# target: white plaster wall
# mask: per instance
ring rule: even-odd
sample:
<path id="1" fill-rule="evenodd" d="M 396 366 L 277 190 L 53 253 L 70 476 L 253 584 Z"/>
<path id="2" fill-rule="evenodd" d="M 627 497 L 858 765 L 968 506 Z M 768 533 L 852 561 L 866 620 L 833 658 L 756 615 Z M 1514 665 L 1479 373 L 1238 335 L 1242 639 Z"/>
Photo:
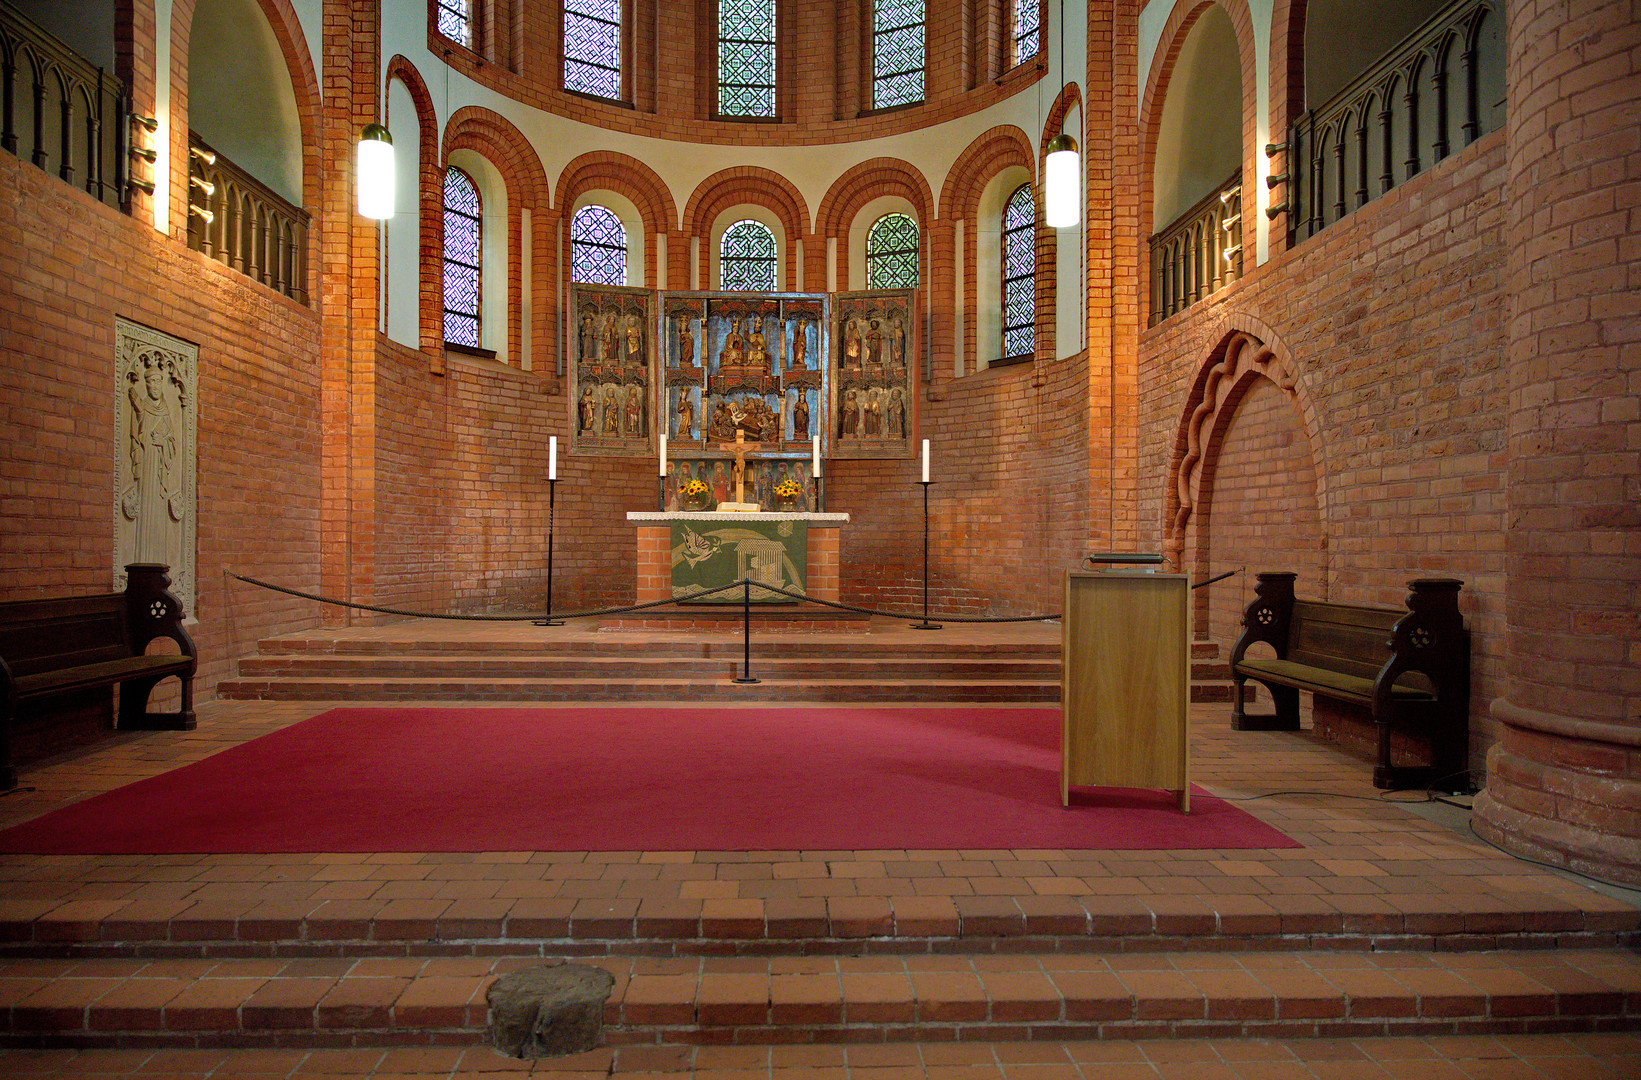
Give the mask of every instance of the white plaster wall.
<path id="1" fill-rule="evenodd" d="M 302 138 L 291 74 L 270 24 L 255 0 L 202 0 L 195 11 L 189 39 L 189 126 L 220 152 L 295 205 L 302 206 Z"/>
<path id="2" fill-rule="evenodd" d="M 386 278 L 384 329 L 390 339 L 413 348 L 419 347 L 420 313 L 419 263 L 420 241 L 418 193 L 420 139 L 414 104 L 403 83 L 395 78 L 388 86 L 385 119 L 394 140 L 395 162 L 395 215 L 382 225 L 385 241 L 384 274 Z"/>

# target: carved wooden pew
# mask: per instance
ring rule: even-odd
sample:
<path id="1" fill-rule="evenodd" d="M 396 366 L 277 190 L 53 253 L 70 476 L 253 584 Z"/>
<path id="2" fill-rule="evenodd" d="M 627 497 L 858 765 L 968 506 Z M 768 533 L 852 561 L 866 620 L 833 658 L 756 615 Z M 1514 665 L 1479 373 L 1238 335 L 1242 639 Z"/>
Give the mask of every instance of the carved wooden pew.
<path id="1" fill-rule="evenodd" d="M 0 791 L 17 786 L 11 755 L 11 730 L 20 710 L 52 697 L 100 687 L 121 687 L 117 724 L 120 729 L 192 730 L 196 725 L 191 686 L 198 662 L 195 646 L 182 625 L 182 605 L 169 591 L 168 565 L 128 564 L 126 592 L 0 603 Z M 150 713 L 147 701 L 155 684 L 172 675 L 181 679 L 181 705 L 176 713 Z M 145 655 L 146 646 L 161 636 L 177 642 L 182 654 Z"/>
<path id="2" fill-rule="evenodd" d="M 1406 609 L 1295 599 L 1293 572 L 1259 573 L 1256 598 L 1243 615 L 1244 630 L 1229 658 L 1234 680 L 1232 728 L 1239 730 L 1298 730 L 1298 692 L 1302 690 L 1369 707 L 1377 729 L 1377 762 L 1372 779 L 1378 788 L 1439 787 L 1460 791 L 1468 786 L 1468 707 L 1470 687 L 1470 640 L 1455 600 L 1463 582 L 1453 579 L 1412 580 Z M 1433 759 L 1431 766 L 1396 766 L 1391 761 L 1392 728 L 1416 731 L 1430 740 Z M 1274 715 L 1247 715 L 1243 690 L 1250 677 L 1270 689 L 1275 709 Z M 1277 658 L 1248 657 L 1249 647 L 1261 641 L 1273 646 Z"/>

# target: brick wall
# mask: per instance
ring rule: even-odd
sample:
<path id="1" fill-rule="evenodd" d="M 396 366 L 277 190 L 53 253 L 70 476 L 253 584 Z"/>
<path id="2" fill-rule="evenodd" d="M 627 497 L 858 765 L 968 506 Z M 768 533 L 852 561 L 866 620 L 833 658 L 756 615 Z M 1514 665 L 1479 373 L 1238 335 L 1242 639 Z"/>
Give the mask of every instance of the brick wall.
<path id="1" fill-rule="evenodd" d="M 1478 753 L 1495 737 L 1487 703 L 1500 692 L 1504 587 L 1506 378 L 1504 368 L 1504 135 L 1497 132 L 1251 273 L 1247 277 L 1141 335 L 1140 464 L 1141 520 L 1152 538 L 1165 533 L 1166 494 L 1186 401 L 1199 374 L 1229 333 L 1245 330 L 1286 358 L 1310 442 L 1331 600 L 1401 604 L 1410 577 L 1451 575 L 1466 581 L 1460 603 L 1473 634 L 1472 741 Z M 1254 430 L 1226 444 L 1206 467 L 1245 475 L 1255 469 L 1261 436 Z M 1186 566 L 1197 575 L 1243 561 L 1228 539 L 1211 535 L 1212 566 Z M 1287 509 L 1249 498 L 1242 505 L 1264 518 Z M 1250 565 L 1250 570 L 1305 568 Z"/>

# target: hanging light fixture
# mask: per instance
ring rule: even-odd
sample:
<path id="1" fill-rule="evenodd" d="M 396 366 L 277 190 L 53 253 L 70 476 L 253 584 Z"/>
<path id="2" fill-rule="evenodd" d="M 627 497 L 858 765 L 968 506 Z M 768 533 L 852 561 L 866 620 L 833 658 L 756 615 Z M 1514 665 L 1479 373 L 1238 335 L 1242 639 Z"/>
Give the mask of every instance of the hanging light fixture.
<path id="1" fill-rule="evenodd" d="M 1077 141 L 1070 135 L 1062 131 L 1048 142 L 1045 166 L 1045 219 L 1047 226 L 1055 228 L 1075 227 L 1080 222 L 1080 165 Z M 1064 0 L 1059 4 L 1059 20 L 1060 58 L 1058 71 L 1062 86 L 1066 83 L 1064 64 L 1065 18 Z"/>
<path id="2" fill-rule="evenodd" d="M 363 130 L 357 149 L 356 183 L 358 212 L 362 216 L 378 220 L 385 220 L 393 217 L 395 198 L 395 171 L 394 154 L 391 136 L 387 127 L 373 122 Z"/>

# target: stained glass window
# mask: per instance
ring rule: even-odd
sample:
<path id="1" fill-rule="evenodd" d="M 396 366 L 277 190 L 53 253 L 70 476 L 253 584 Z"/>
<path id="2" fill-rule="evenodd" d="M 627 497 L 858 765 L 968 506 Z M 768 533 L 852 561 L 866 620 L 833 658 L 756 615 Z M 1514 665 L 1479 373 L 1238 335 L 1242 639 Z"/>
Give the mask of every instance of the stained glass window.
<path id="1" fill-rule="evenodd" d="M 733 224 L 723 233 L 720 244 L 720 286 L 723 290 L 774 291 L 777 286 L 777 256 L 774 236 L 768 227 L 756 220 L 744 219 Z"/>
<path id="2" fill-rule="evenodd" d="M 1040 39 L 1039 27 L 1040 21 L 1040 0 L 1011 0 L 1013 11 L 1013 63 L 1018 64 L 1035 57 L 1039 51 Z"/>
<path id="3" fill-rule="evenodd" d="M 718 114 L 733 117 L 775 117 L 776 23 L 775 0 L 719 0 L 718 53 Z"/>
<path id="4" fill-rule="evenodd" d="M 1003 305 L 1003 358 L 1032 356 L 1035 351 L 1035 209 L 1033 193 L 1029 184 L 1024 184 L 1011 195 L 1004 210 L 1002 237 L 1003 270 L 1002 279 Z"/>
<path id="5" fill-rule="evenodd" d="M 612 211 L 600 205 L 587 205 L 575 212 L 571 224 L 571 275 L 573 282 L 621 286 L 626 284 L 627 241 L 623 225 Z"/>
<path id="6" fill-rule="evenodd" d="M 437 0 L 437 30 L 443 36 L 465 46 L 472 46 L 470 11 L 470 0 Z"/>
<path id="7" fill-rule="evenodd" d="M 451 167 L 446 170 L 444 201 L 444 336 L 446 341 L 475 348 L 480 347 L 481 225 L 481 205 L 478 191 L 471 177 L 458 168 Z"/>
<path id="8" fill-rule="evenodd" d="M 564 85 L 566 89 L 613 99 L 621 98 L 621 62 L 620 49 L 622 0 L 564 0 L 563 19 Z"/>
<path id="9" fill-rule="evenodd" d="M 918 265 L 919 231 L 917 221 L 902 213 L 891 213 L 879 219 L 870 229 L 866 243 L 866 288 L 871 289 L 913 288 L 917 286 L 919 278 Z"/>
<path id="10" fill-rule="evenodd" d="M 874 0 L 873 57 L 873 104 L 875 108 L 891 107 L 924 100 L 925 29 L 924 0 Z"/>

